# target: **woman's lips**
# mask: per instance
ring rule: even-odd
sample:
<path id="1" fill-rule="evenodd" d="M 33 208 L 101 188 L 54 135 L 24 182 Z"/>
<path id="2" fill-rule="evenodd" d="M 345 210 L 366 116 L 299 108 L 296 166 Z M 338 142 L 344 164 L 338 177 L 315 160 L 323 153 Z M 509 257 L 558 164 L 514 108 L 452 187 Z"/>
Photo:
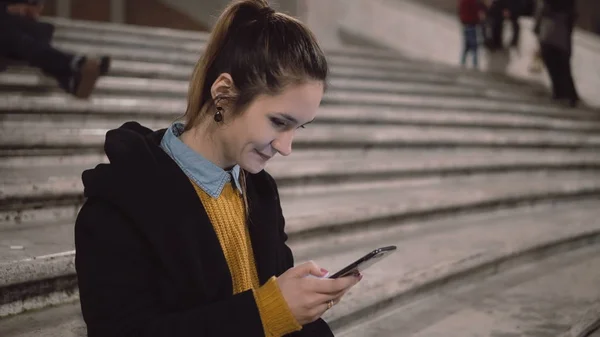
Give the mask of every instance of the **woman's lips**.
<path id="1" fill-rule="evenodd" d="M 262 153 L 257 150 L 254 151 L 259 155 L 259 156 L 265 160 L 267 160 L 271 159 L 272 156 L 268 156 Z"/>

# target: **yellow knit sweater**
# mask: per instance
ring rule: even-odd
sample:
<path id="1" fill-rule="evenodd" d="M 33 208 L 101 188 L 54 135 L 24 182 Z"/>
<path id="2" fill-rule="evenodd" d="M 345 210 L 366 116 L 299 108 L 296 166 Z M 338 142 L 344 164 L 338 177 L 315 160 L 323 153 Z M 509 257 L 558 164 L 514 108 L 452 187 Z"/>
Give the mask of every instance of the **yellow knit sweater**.
<path id="1" fill-rule="evenodd" d="M 196 191 L 204 206 L 217 235 L 226 259 L 232 277 L 233 289 L 234 294 L 240 293 L 247 290 L 252 289 L 261 318 L 266 337 L 278 337 L 301 329 L 300 325 L 293 316 L 277 284 L 275 276 L 271 278 L 264 285 L 260 286 L 249 233 L 246 225 L 244 201 L 241 195 L 230 183 L 226 184 L 219 198 L 213 198 L 192 182 Z"/>

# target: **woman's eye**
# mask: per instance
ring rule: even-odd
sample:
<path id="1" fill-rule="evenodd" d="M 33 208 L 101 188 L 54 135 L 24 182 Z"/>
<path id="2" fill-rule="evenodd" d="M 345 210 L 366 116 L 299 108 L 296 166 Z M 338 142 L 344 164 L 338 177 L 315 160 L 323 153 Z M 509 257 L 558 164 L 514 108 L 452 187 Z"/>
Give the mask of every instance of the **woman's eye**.
<path id="1" fill-rule="evenodd" d="M 287 124 L 285 122 L 279 119 L 275 118 L 271 118 L 271 121 L 274 126 L 279 127 L 283 127 Z"/>

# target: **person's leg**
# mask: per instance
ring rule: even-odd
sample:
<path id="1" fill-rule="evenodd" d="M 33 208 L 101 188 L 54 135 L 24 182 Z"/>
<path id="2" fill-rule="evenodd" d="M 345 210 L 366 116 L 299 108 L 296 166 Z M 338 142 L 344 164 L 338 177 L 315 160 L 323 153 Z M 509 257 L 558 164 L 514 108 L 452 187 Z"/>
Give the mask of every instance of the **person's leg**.
<path id="1" fill-rule="evenodd" d="M 520 29 L 519 18 L 516 16 L 511 16 L 512 31 L 512 35 L 511 46 L 515 47 L 518 46 L 520 39 Z"/>
<path id="2" fill-rule="evenodd" d="M 474 68 L 478 68 L 478 57 L 477 52 L 478 42 L 477 29 L 477 25 L 467 25 L 469 26 L 465 26 L 465 37 L 466 49 L 473 53 L 473 64 Z"/>
<path id="3" fill-rule="evenodd" d="M 503 46 L 503 23 L 504 25 L 503 19 L 501 16 L 495 15 L 497 16 L 492 17 L 492 47 L 495 49 L 501 49 Z"/>
<path id="4" fill-rule="evenodd" d="M 20 31 L 18 25 L 9 25 L 4 22 L 0 24 L 0 54 L 19 60 L 25 61 L 31 66 L 41 69 L 46 74 L 55 78 L 62 89 L 80 98 L 85 98 L 90 95 L 94 87 L 98 77 L 108 71 L 110 60 L 109 58 L 103 58 L 99 60 L 78 56 L 60 51 L 52 47 L 48 42 L 37 39 Z"/>
<path id="5" fill-rule="evenodd" d="M 529 71 L 533 73 L 538 73 L 542 71 L 543 61 L 542 61 L 540 48 L 538 45 L 538 48 L 534 51 L 529 67 Z"/>
<path id="6" fill-rule="evenodd" d="M 551 46 L 542 44 L 541 47 L 541 53 L 542 59 L 545 65 L 552 83 L 552 97 L 555 99 L 560 99 L 562 94 L 560 78 L 560 65 L 558 64 L 556 55 L 555 48 Z"/>
<path id="7" fill-rule="evenodd" d="M 469 51 L 468 45 L 467 32 L 467 26 L 465 25 L 463 25 L 462 33 L 463 37 L 463 45 L 461 57 L 461 66 L 465 67 L 466 65 L 467 56 Z"/>
<path id="8" fill-rule="evenodd" d="M 70 76 L 72 71 L 72 65 L 75 60 L 75 55 L 62 52 L 55 49 L 45 42 L 40 42 L 29 36 L 17 30 L 4 30 L 0 32 L 0 45 L 2 48 L 4 56 L 27 62 L 31 66 L 39 68 L 45 73 L 57 79 L 61 79 Z"/>
<path id="9" fill-rule="evenodd" d="M 568 52 L 563 51 L 560 56 L 560 58 L 562 73 L 561 79 L 563 84 L 564 97 L 569 99 L 569 103 L 573 106 L 575 106 L 579 100 L 579 96 L 576 88 L 572 74 L 571 63 L 570 56 Z"/>
<path id="10" fill-rule="evenodd" d="M 3 13 L 5 14 L 0 14 L 0 21 L 3 21 L 0 25 L 5 26 L 12 27 L 17 29 L 21 32 L 35 39 L 40 41 L 44 41 L 49 43 L 52 39 L 55 29 L 53 25 L 49 23 L 41 22 L 25 17 L 14 15 Z"/>
<path id="11" fill-rule="evenodd" d="M 469 50 L 468 49 L 465 45 L 462 50 L 461 58 L 460 62 L 462 67 L 466 67 L 466 63 Z"/>

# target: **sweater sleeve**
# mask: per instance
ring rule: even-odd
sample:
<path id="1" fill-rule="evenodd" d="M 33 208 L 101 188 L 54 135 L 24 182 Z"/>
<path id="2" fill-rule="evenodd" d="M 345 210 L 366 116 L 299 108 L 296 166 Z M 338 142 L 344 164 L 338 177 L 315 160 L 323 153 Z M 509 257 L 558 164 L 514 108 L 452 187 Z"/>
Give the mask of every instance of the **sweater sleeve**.
<path id="1" fill-rule="evenodd" d="M 180 310 L 167 307 L 162 296 L 159 275 L 164 272 L 148 243 L 126 215 L 107 202 L 89 199 L 79 213 L 75 227 L 76 267 L 79 284 L 81 306 L 89 337 L 207 337 L 211 336 L 232 337 L 246 336 L 257 337 L 265 337 L 258 308 L 251 290 L 234 295 L 227 299 L 204 305 L 191 305 Z"/>
<path id="2" fill-rule="evenodd" d="M 283 261 L 282 272 L 294 266 L 294 260 L 292 252 L 288 245 L 286 243 L 288 237 L 285 231 L 285 219 L 282 210 L 277 187 L 275 180 L 266 171 L 262 171 L 267 175 L 268 182 L 273 188 L 278 210 L 278 223 L 281 240 L 280 250 L 279 254 L 283 257 Z M 333 333 L 327 323 L 322 319 L 320 318 L 313 322 L 302 326 L 302 330 L 291 333 L 289 336 L 294 337 L 334 337 Z"/>
<path id="3" fill-rule="evenodd" d="M 266 337 L 279 337 L 289 333 L 301 330 L 302 326 L 295 319 L 276 282 L 276 277 L 272 277 L 262 286 L 254 292 L 255 299 L 259 310 Z"/>

